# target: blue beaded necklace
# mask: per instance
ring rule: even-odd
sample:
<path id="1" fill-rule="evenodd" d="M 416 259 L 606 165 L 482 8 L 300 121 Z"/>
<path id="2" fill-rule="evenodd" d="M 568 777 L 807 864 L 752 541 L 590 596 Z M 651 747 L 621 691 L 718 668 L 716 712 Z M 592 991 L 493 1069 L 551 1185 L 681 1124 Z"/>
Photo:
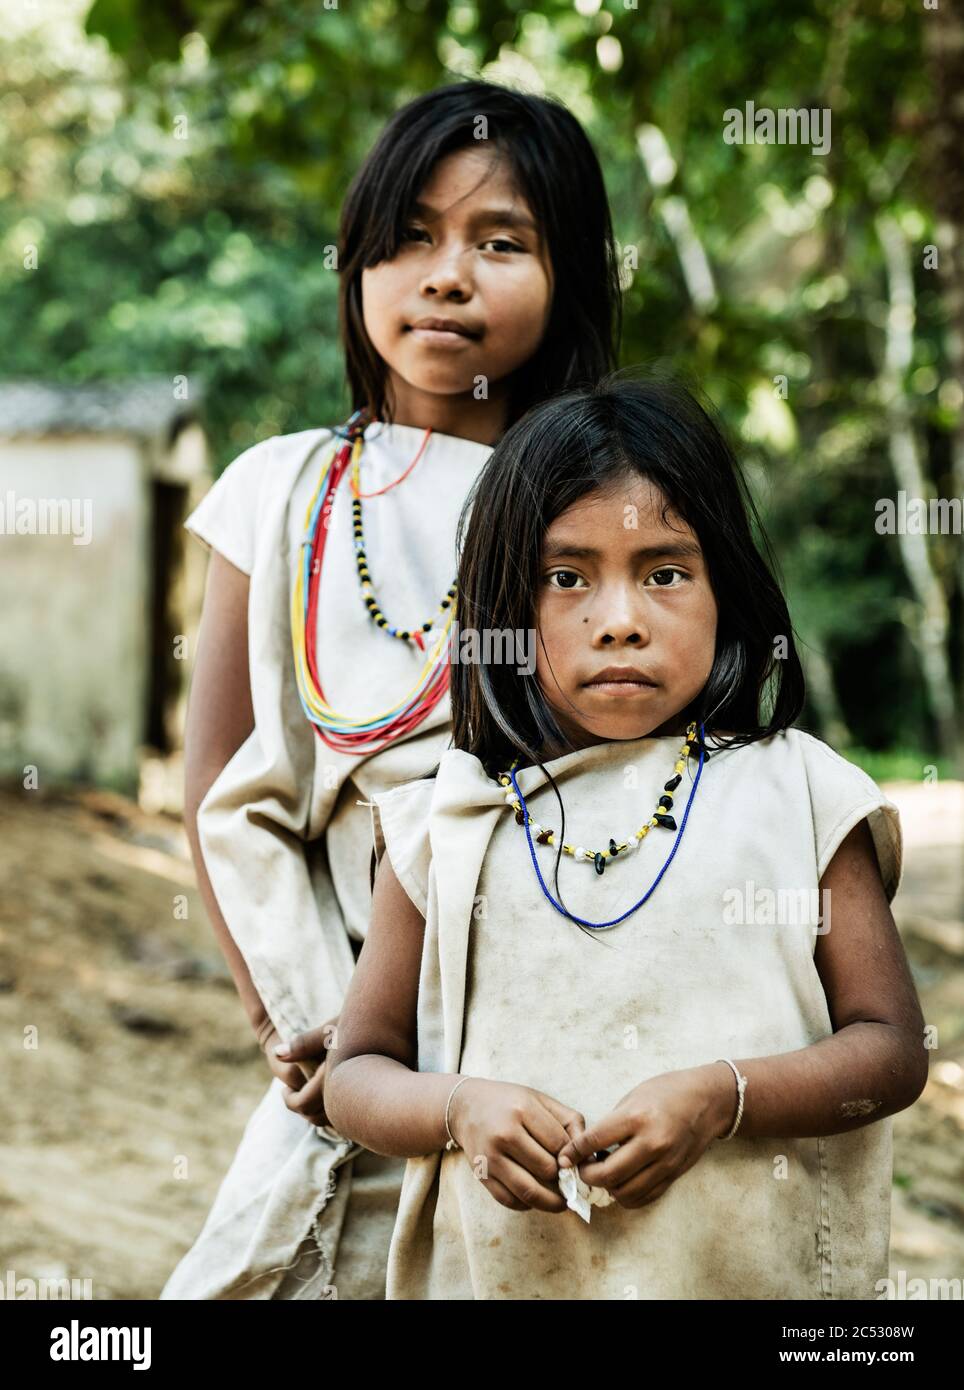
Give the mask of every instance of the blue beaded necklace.
<path id="1" fill-rule="evenodd" d="M 682 819 L 669 853 L 657 876 L 642 898 L 620 916 L 607 922 L 596 923 L 578 917 L 568 911 L 553 897 L 544 880 L 537 859 L 530 828 L 530 819 L 525 801 L 517 782 L 514 763 L 507 773 L 519 803 L 517 814 L 524 824 L 530 855 L 542 892 L 551 905 L 562 915 L 580 925 L 595 930 L 604 930 L 620 924 L 644 905 L 660 883 L 678 849 L 700 779 L 705 761 L 709 756 L 705 749 L 705 730 L 702 722 L 699 727 L 699 763 Z M 662 816 L 656 823 L 668 824 L 667 828 L 676 828 L 671 816 Z M 551 843 L 551 838 L 547 839 L 540 834 L 541 843 Z M 600 855 L 586 857 L 595 857 L 598 873 Z M 611 840 L 610 845 L 614 855 L 615 842 Z"/>

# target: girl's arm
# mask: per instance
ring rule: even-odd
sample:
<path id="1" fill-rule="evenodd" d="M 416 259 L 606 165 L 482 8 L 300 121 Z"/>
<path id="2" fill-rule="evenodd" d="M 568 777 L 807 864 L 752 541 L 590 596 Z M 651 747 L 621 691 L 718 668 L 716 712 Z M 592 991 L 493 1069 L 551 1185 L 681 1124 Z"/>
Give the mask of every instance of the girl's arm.
<path id="1" fill-rule="evenodd" d="M 747 1080 L 743 1113 L 736 1137 L 783 1138 L 829 1135 L 857 1129 L 911 1105 L 924 1088 L 928 1071 L 921 1011 L 902 946 L 881 881 L 869 827 L 864 819 L 844 839 L 821 879 L 819 888 L 830 891 L 831 929 L 816 940 L 815 962 L 827 999 L 833 1034 L 807 1047 L 786 1054 L 732 1060 Z M 671 1183 L 696 1163 L 711 1142 L 728 1134 L 738 1111 L 736 1080 L 726 1062 L 712 1061 L 699 1066 L 658 1075 L 640 1083 L 606 1115 L 559 1151 L 560 1166 L 576 1165 L 587 1184 L 605 1186 L 622 1206 L 638 1207 L 658 1199 Z M 607 1158 L 596 1160 L 591 1155 L 618 1145 Z"/>
<path id="2" fill-rule="evenodd" d="M 417 1073 L 416 1007 L 425 922 L 396 878 L 387 852 L 381 858 L 375 878 L 370 926 L 341 1012 L 333 1044 L 329 1047 L 324 1093 L 325 1108 L 332 1127 L 376 1153 L 404 1157 L 418 1156 L 444 1149 L 447 1139 L 444 1121 L 446 1102 L 459 1078 L 457 1074 Z"/>
<path id="3" fill-rule="evenodd" d="M 268 1016 L 245 963 L 222 916 L 205 867 L 198 834 L 198 808 L 210 787 L 255 726 L 249 679 L 247 616 L 249 578 L 215 550 L 211 554 L 186 719 L 185 738 L 185 790 L 184 821 L 202 900 L 252 1026 L 262 1045 L 268 1040 Z M 304 1077 L 298 1066 L 283 1066 L 268 1055 L 270 1069 L 295 1090 L 304 1085 Z"/>
<path id="4" fill-rule="evenodd" d="M 445 1111 L 460 1075 L 417 1072 L 417 1000 L 425 922 L 400 885 L 386 852 L 376 874 L 369 930 L 342 1009 L 326 1067 L 324 1102 L 329 1121 L 338 1132 L 376 1153 L 413 1158 L 442 1150 L 446 1147 Z M 448 1118 L 452 1134 L 472 1163 L 475 1174 L 496 1201 L 513 1211 L 537 1210 L 559 1214 L 568 1209 L 559 1189 L 556 1156 L 565 1143 L 584 1128 L 583 1117 L 563 1102 L 522 1085 L 473 1077 L 465 1079 L 453 1096 Z"/>
<path id="5" fill-rule="evenodd" d="M 814 960 L 827 998 L 833 1034 L 804 1049 L 777 1056 L 734 1061 L 747 1080 L 744 1113 L 738 1132 L 749 1137 L 828 1135 L 855 1129 L 911 1106 L 924 1089 L 929 1071 L 923 1034 L 924 1022 L 903 946 L 884 891 L 868 824 L 864 819 L 845 837 L 819 883 L 830 895 L 830 930 L 817 938 Z M 736 1112 L 736 1081 L 728 1066 L 714 1063 L 723 1134 L 728 1131 Z"/>

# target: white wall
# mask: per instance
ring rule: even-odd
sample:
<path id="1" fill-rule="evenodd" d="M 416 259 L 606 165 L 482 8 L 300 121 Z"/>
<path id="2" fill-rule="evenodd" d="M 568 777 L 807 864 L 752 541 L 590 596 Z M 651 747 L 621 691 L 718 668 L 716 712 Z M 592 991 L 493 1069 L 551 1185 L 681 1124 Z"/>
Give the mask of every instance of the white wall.
<path id="1" fill-rule="evenodd" d="M 26 764 L 36 764 L 41 784 L 77 777 L 120 787 L 135 785 L 145 716 L 151 556 L 149 479 L 136 444 L 129 438 L 100 436 L 53 436 L 42 439 L 0 439 L 0 772 L 19 775 Z M 90 543 L 76 545 L 71 534 L 13 534 L 19 513 L 9 505 L 11 491 L 16 505 L 40 499 L 76 499 L 78 530 L 82 532 L 85 503 L 89 503 Z"/>

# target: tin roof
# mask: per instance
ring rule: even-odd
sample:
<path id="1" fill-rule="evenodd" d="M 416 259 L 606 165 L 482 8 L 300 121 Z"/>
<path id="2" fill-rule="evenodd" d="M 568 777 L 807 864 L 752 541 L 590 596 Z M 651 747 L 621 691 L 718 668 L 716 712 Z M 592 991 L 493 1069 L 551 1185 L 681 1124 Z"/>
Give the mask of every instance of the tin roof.
<path id="1" fill-rule="evenodd" d="M 173 381 L 164 377 L 141 377 L 88 384 L 68 385 L 28 380 L 0 380 L 0 436 L 9 438 L 13 436 L 86 433 L 97 434 L 127 434 L 169 446 L 182 426 L 197 419 L 200 394 L 192 384 L 195 399 L 188 401 L 175 399 Z"/>

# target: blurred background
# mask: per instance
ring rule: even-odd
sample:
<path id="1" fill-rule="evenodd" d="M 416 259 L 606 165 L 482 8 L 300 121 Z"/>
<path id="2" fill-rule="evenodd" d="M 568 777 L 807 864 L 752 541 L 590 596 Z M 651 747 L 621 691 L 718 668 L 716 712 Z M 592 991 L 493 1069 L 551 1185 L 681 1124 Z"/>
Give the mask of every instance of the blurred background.
<path id="1" fill-rule="evenodd" d="M 900 806 L 905 837 L 905 880 L 894 907 L 933 1035 L 930 1083 L 921 1101 L 896 1119 L 892 1270 L 945 1278 L 964 1273 L 961 1131 L 964 1126 L 964 536 L 964 24 L 947 3 L 932 10 L 914 0 L 720 1 L 670 0 L 303 0 L 295 7 L 249 0 L 49 0 L 0 6 L 0 614 L 0 1019 L 6 1084 L 0 1103 L 0 1275 L 91 1278 L 94 1297 L 153 1297 L 200 1226 L 268 1075 L 204 917 L 179 819 L 183 715 L 206 560 L 180 523 L 220 470 L 254 441 L 343 419 L 348 408 L 336 327 L 338 213 L 351 177 L 386 119 L 409 98 L 465 74 L 560 97 L 588 129 L 603 166 L 624 270 L 623 362 L 671 365 L 703 384 L 732 432 L 778 556 L 808 680 L 807 726 L 866 769 Z M 754 107 L 830 110 L 831 144 L 726 143 L 724 112 Z M 98 521 L 92 540 L 27 534 L 17 511 L 29 496 L 91 499 Z"/>

